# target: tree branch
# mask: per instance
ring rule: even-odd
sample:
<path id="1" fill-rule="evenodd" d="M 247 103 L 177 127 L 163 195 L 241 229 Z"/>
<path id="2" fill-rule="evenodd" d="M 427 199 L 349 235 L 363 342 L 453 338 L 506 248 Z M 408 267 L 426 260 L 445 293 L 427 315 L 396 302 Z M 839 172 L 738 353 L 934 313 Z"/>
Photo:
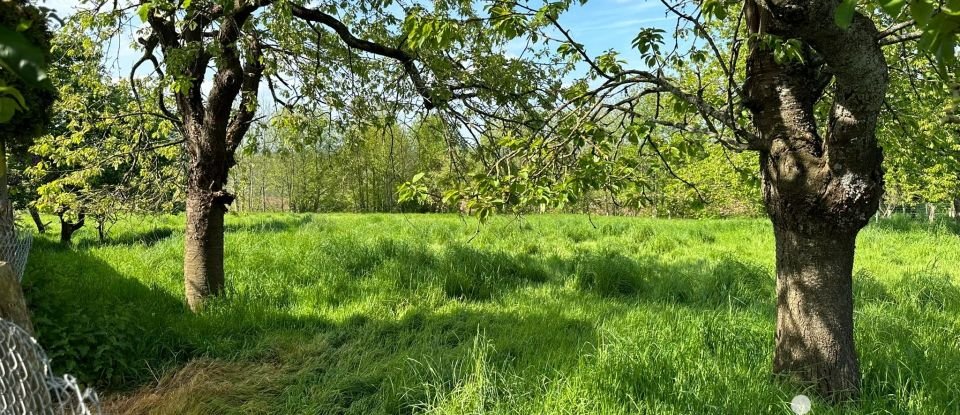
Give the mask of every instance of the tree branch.
<path id="1" fill-rule="evenodd" d="M 419 70 L 415 64 L 416 57 L 408 52 L 399 48 L 394 48 L 363 39 L 358 38 L 352 34 L 348 27 L 336 18 L 319 10 L 307 8 L 294 4 L 290 4 L 294 16 L 303 20 L 322 24 L 334 30 L 341 39 L 347 46 L 373 54 L 394 59 L 400 62 L 415 88 L 424 101 L 424 107 L 429 110 L 434 108 L 436 104 L 429 88 L 423 79 Z"/>

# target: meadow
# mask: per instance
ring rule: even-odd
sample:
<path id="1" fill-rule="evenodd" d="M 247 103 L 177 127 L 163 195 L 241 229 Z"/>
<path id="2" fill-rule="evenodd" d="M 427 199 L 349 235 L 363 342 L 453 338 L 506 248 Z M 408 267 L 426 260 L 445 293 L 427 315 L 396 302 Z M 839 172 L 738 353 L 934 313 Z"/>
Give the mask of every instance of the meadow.
<path id="1" fill-rule="evenodd" d="M 40 337 L 58 372 L 72 373 L 99 390 L 109 413 L 458 414 L 790 414 L 789 400 L 804 389 L 770 375 L 775 313 L 772 231 L 766 219 L 679 220 L 563 215 L 496 217 L 484 225 L 454 215 L 230 214 L 227 219 L 227 294 L 196 316 L 187 310 L 182 293 L 182 216 L 130 217 L 112 227 L 110 241 L 99 243 L 92 228 L 79 232 L 74 247 L 59 246 L 53 232 L 36 238 L 23 283 Z M 813 414 L 852 413 L 958 414 L 960 410 L 960 242 L 957 227 L 944 223 L 932 225 L 902 219 L 873 223 L 860 234 L 855 270 L 856 338 L 862 366 L 863 400 L 835 408 L 815 401 Z"/>

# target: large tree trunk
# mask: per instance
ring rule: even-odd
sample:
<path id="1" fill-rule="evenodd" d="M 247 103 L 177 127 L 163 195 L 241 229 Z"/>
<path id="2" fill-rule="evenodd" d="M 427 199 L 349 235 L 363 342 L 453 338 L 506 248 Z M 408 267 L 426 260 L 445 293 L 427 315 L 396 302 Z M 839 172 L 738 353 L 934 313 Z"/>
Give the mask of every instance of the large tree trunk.
<path id="1" fill-rule="evenodd" d="M 233 196 L 224 190 L 227 179 L 227 172 L 235 162 L 225 140 L 218 131 L 207 129 L 197 134 L 201 136 L 191 143 L 191 161 L 188 173 L 184 269 L 185 294 L 189 307 L 194 311 L 202 310 L 206 299 L 223 293 L 225 281 L 223 258 L 224 258 L 224 216 L 228 205 L 233 201 Z"/>
<path id="2" fill-rule="evenodd" d="M 882 156 L 874 134 L 887 83 L 887 67 L 876 39 L 877 31 L 871 20 L 858 14 L 847 29 L 842 29 L 833 21 L 838 2 L 830 0 L 761 2 L 747 1 L 747 22 L 751 32 L 803 40 L 803 60 L 777 62 L 771 50 L 753 42 L 747 64 L 744 105 L 750 109 L 761 140 L 753 146 L 759 150 L 765 205 L 775 231 L 777 246 L 777 330 L 773 372 L 816 386 L 823 395 L 837 402 L 858 396 L 860 377 L 854 342 L 852 272 L 856 235 L 876 212 L 883 193 Z M 833 103 L 828 122 L 819 125 L 813 109 L 833 80 Z"/>
<path id="3" fill-rule="evenodd" d="M 821 390 L 829 394 L 846 396 L 859 390 L 859 365 L 854 345 L 853 330 L 852 268 L 856 233 L 846 232 L 817 233 L 801 231 L 775 226 L 777 265 L 777 311 L 774 364 L 774 371 L 791 375 L 803 381 L 815 381 Z"/>
<path id="4" fill-rule="evenodd" d="M 175 23 L 179 17 L 150 14 L 147 20 L 155 34 L 165 60 L 176 59 L 184 77 L 192 80 L 189 86 L 173 93 L 180 122 L 178 126 L 183 136 L 188 157 L 184 276 L 186 297 L 191 310 L 200 310 L 208 297 L 222 293 L 224 285 L 223 243 L 223 216 L 234 197 L 225 190 L 228 171 L 236 164 L 234 155 L 253 121 L 257 106 L 256 98 L 264 68 L 261 45 L 256 32 L 240 30 L 260 6 L 249 2 L 238 2 L 238 6 L 223 10 L 216 18 L 199 8 L 190 9 L 185 19 L 194 23 L 183 27 Z M 195 48 L 191 46 L 204 38 L 211 27 L 217 27 L 210 39 L 217 53 L 212 53 L 210 48 Z M 207 70 L 215 67 L 210 88 L 204 95 L 204 83 L 210 80 Z"/>
<path id="5" fill-rule="evenodd" d="M 213 205 L 210 193 L 189 188 L 187 197 L 184 270 L 185 294 L 191 310 L 197 311 L 203 308 L 204 301 L 209 297 L 218 295 L 223 292 L 225 282 L 223 261 L 224 253 L 224 211 L 222 206 Z"/>

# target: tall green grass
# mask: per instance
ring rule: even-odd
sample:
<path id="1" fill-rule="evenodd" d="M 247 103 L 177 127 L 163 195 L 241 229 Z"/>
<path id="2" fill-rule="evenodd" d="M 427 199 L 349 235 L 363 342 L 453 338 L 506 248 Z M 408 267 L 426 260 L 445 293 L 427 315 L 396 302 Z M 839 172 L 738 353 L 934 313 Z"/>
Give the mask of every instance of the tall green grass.
<path id="1" fill-rule="evenodd" d="M 58 371 L 73 373 L 112 397 L 111 410 L 168 413 L 240 413 L 629 414 L 790 413 L 788 401 L 803 390 L 770 375 L 775 317 L 772 231 L 765 220 L 698 221 L 566 216 L 499 217 L 479 228 L 473 220 L 434 215 L 276 215 L 228 216 L 226 264 L 228 293 L 199 315 L 189 314 L 182 297 L 182 216 L 130 218 L 113 227 L 109 242 L 100 245 L 90 230 L 81 231 L 73 248 L 60 247 L 49 235 L 36 239 L 24 282 L 40 338 Z M 814 412 L 960 414 L 960 240 L 952 227 L 895 221 L 870 225 L 860 236 L 855 272 L 856 326 L 863 376 L 863 399 L 858 403 L 833 408 L 816 401 Z"/>

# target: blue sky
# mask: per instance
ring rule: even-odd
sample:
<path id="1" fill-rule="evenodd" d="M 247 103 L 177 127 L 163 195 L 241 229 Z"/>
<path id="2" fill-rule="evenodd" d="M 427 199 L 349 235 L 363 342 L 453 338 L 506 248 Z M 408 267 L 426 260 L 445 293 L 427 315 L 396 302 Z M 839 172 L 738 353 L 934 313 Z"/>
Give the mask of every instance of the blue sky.
<path id="1" fill-rule="evenodd" d="M 640 66 L 640 53 L 632 49 L 631 42 L 640 30 L 647 27 L 656 27 L 671 32 L 676 20 L 665 16 L 666 9 L 659 0 L 591 0 L 582 6 L 576 5 L 560 18 L 560 23 L 571 31 L 572 37 L 578 42 L 582 43 L 590 56 L 596 56 L 611 48 L 621 53 L 622 58 L 628 62 L 628 66 Z"/>

